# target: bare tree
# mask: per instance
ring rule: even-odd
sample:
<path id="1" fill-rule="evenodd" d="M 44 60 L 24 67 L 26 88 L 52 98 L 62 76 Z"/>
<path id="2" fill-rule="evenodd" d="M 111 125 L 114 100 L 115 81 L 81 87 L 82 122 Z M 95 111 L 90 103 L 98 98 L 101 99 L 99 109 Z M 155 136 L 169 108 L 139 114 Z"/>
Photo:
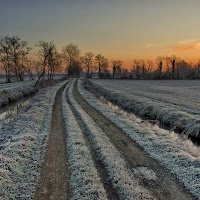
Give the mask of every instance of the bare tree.
<path id="1" fill-rule="evenodd" d="M 151 79 L 152 77 L 151 76 L 153 64 L 153 61 L 149 60 L 147 60 L 148 67 L 147 70 L 147 79 Z"/>
<path id="2" fill-rule="evenodd" d="M 71 43 L 67 45 L 62 49 L 62 53 L 63 57 L 67 63 L 67 67 L 66 69 L 67 71 L 68 67 L 74 65 L 74 63 L 79 63 L 80 55 L 80 51 L 77 45 L 72 43 Z"/>
<path id="3" fill-rule="evenodd" d="M 21 40 L 21 38 L 17 36 L 12 36 L 14 37 L 9 37 L 9 39 L 11 47 L 9 48 L 11 48 L 10 55 L 11 53 L 11 58 L 13 62 L 15 75 L 16 76 L 16 80 L 19 81 L 19 80 L 22 81 L 24 80 L 23 76 L 24 74 L 23 61 L 24 59 L 31 49 L 32 48 L 28 47 L 28 43 L 25 41 Z"/>
<path id="4" fill-rule="evenodd" d="M 197 70 L 199 74 L 200 72 L 200 59 L 197 64 L 197 66 L 198 70 Z"/>
<path id="5" fill-rule="evenodd" d="M 78 76 L 79 76 L 82 70 L 81 66 L 80 66 L 79 62 L 75 62 L 73 63 L 68 67 L 67 71 L 69 75 L 72 75 L 77 77 Z"/>
<path id="6" fill-rule="evenodd" d="M 121 72 L 122 61 L 118 60 L 114 60 L 112 61 L 111 62 L 113 66 L 113 77 L 114 79 L 117 71 L 119 72 L 119 68 Z"/>
<path id="7" fill-rule="evenodd" d="M 171 58 L 172 70 L 172 79 L 175 79 L 175 69 L 176 71 L 175 67 L 175 63 L 177 59 L 177 58 L 174 54 Z"/>
<path id="8" fill-rule="evenodd" d="M 129 72 L 127 68 L 122 68 L 122 76 L 119 78 L 127 79 L 128 77 L 128 72 Z"/>
<path id="9" fill-rule="evenodd" d="M 101 54 L 97 54 L 99 55 L 96 55 L 95 60 L 98 65 L 98 75 L 100 79 L 101 77 L 101 65 L 103 57 Z"/>
<path id="10" fill-rule="evenodd" d="M 50 71 L 49 74 L 49 78 L 52 79 L 53 79 L 54 75 L 55 72 L 61 69 L 62 59 L 62 55 L 58 53 L 57 49 L 54 49 L 56 50 L 52 52 L 48 58 L 49 70 Z"/>
<path id="11" fill-rule="evenodd" d="M 90 73 L 92 69 L 91 70 L 92 66 L 92 65 L 94 61 L 93 59 L 94 55 L 92 52 L 86 52 L 85 54 L 81 59 L 82 63 L 85 65 L 87 77 L 90 77 Z"/>
<path id="12" fill-rule="evenodd" d="M 171 58 L 167 56 L 165 58 L 166 67 L 166 71 L 165 75 L 166 73 L 166 78 L 169 79 L 170 79 L 171 75 L 170 68 L 169 68 L 171 60 Z"/>
<path id="13" fill-rule="evenodd" d="M 183 79 L 187 78 L 188 74 L 188 67 L 189 67 L 187 62 L 183 60 L 180 60 L 176 62 L 177 68 L 177 74 L 178 72 L 177 77 L 179 79 Z"/>
<path id="14" fill-rule="evenodd" d="M 20 40 L 22 39 L 18 36 L 12 36 L 6 35 L 8 36 L 1 37 L 0 42 L 0 47 L 1 61 L 3 64 L 4 68 L 6 72 L 7 82 L 11 82 L 10 77 L 11 71 L 14 71 L 16 78 L 17 81 L 22 81 L 24 80 L 23 76 L 25 71 L 23 63 L 26 56 L 29 52 L 31 49 L 26 41 Z M 12 69 L 11 67 L 12 65 Z"/>
<path id="15" fill-rule="evenodd" d="M 135 60 L 132 62 L 134 62 L 133 66 L 133 70 L 131 70 L 135 73 L 136 79 L 141 79 L 141 60 Z"/>
<path id="16" fill-rule="evenodd" d="M 98 64 L 99 78 L 102 78 L 103 76 L 103 72 L 107 77 L 108 71 L 108 69 L 107 71 L 109 63 L 107 58 L 106 58 L 100 54 L 98 54 L 95 58 L 96 63 Z"/>
<path id="17" fill-rule="evenodd" d="M 32 63 L 33 67 L 35 70 L 37 74 L 38 78 L 39 78 L 43 70 L 43 62 L 42 64 L 41 60 L 36 60 L 38 61 L 33 60 Z"/>
<path id="18" fill-rule="evenodd" d="M 109 62 L 107 58 L 103 57 L 102 59 L 101 66 L 103 74 L 107 77 L 109 74 L 110 73 L 108 69 L 109 65 Z"/>
<path id="19" fill-rule="evenodd" d="M 141 61 L 142 69 L 142 78 L 145 79 L 147 78 L 147 73 L 146 64 L 145 60 L 141 60 L 140 63 Z"/>
<path id="20" fill-rule="evenodd" d="M 48 79 L 50 76 L 50 66 L 49 66 L 51 58 L 49 57 L 53 57 L 52 56 L 56 50 L 55 44 L 53 44 L 53 41 L 49 42 L 39 41 L 37 45 L 36 46 L 40 48 L 38 54 L 39 57 L 42 63 L 42 68 L 41 73 L 38 79 L 35 84 L 35 86 L 38 84 L 41 78 L 44 79 L 45 71 L 46 73 L 46 69 L 48 66 Z"/>
<path id="21" fill-rule="evenodd" d="M 197 77 L 200 78 L 200 59 L 197 64 Z"/>
<path id="22" fill-rule="evenodd" d="M 9 36 L 5 36 L 0 38 L 0 61 L 3 65 L 3 69 L 5 70 L 6 74 L 6 82 L 9 83 L 11 82 L 11 69 L 12 71 L 11 66 L 12 68 L 11 59 L 11 54 L 10 56 L 11 46 Z"/>
<path id="23" fill-rule="evenodd" d="M 29 77 L 30 80 L 34 80 L 33 75 L 32 69 L 33 69 L 32 63 L 31 59 L 27 59 L 26 57 L 25 61 L 26 65 L 26 72 L 28 73 Z"/>
<path id="24" fill-rule="evenodd" d="M 158 67 L 159 73 L 158 77 L 160 80 L 162 76 L 163 62 L 165 58 L 162 56 L 158 56 L 156 60 L 159 68 Z"/>

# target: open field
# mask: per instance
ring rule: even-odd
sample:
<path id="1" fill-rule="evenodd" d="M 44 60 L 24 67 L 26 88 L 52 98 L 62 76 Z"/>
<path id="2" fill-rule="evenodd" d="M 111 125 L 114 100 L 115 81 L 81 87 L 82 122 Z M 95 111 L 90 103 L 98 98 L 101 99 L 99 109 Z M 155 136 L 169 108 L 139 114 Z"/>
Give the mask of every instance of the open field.
<path id="1" fill-rule="evenodd" d="M 91 80 L 95 85 L 95 89 L 103 95 L 107 99 L 124 109 L 130 112 L 132 112 L 142 117 L 147 117 L 153 120 L 158 120 L 161 124 L 168 125 L 173 129 L 177 128 L 178 129 L 186 134 L 196 137 L 199 137 L 200 129 L 200 80 L 189 80 L 167 81 L 163 80 L 159 81 L 158 80 L 152 81 L 142 81 L 120 80 Z"/>
<path id="2" fill-rule="evenodd" d="M 99 99 L 84 88 L 85 84 L 80 78 L 77 82 L 75 79 L 60 83 L 56 86 L 40 90 L 20 112 L 14 116 L 9 124 L 5 122 L 0 129 L 1 144 L 0 153 L 0 177 L 1 189 L 0 198 L 5 199 L 66 199 L 95 200 L 100 199 L 104 200 L 131 199 L 199 199 L 200 194 L 199 185 L 200 179 L 199 175 L 200 169 L 200 148 L 194 145 L 190 140 L 177 134 L 172 131 L 168 131 L 141 119 L 133 114 L 125 111 L 99 95 Z"/>

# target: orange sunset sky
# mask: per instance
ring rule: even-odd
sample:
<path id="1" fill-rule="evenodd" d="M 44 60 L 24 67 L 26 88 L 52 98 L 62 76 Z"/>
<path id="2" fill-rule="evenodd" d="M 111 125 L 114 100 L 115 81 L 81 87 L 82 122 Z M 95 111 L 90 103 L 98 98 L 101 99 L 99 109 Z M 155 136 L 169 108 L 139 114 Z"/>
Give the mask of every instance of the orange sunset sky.
<path id="1" fill-rule="evenodd" d="M 72 42 L 78 45 L 83 55 L 86 51 L 91 51 L 95 54 L 102 54 L 110 60 L 119 59 L 123 61 L 125 67 L 131 67 L 134 59 L 143 59 L 147 58 L 154 59 L 158 56 L 166 56 L 177 55 L 188 61 L 198 61 L 200 58 L 200 28 L 199 24 L 200 14 L 199 10 L 200 4 L 200 0 L 104 0 L 76 0 L 72 1 L 66 0 L 37 0 L 33 1 L 29 0 L 0 0 L 0 35 L 17 35 L 28 42 L 33 49 L 29 55 L 34 58 L 38 48 L 34 47 L 38 40 L 50 41 L 54 41 L 61 52 L 62 47 Z"/>

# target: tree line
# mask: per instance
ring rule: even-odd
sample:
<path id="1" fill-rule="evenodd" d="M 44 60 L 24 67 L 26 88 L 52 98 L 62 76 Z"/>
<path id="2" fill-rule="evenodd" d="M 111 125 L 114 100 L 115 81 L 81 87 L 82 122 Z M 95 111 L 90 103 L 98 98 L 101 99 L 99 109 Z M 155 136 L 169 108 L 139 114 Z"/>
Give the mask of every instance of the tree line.
<path id="1" fill-rule="evenodd" d="M 82 56 L 79 47 L 75 44 L 71 43 L 63 47 L 62 51 L 60 53 L 53 41 L 49 42 L 39 41 L 34 46 L 38 48 L 37 55 L 37 60 L 31 60 L 28 56 L 32 49 L 29 45 L 27 41 L 22 40 L 19 36 L 10 36 L 8 35 L 0 37 L 0 58 L 1 68 L 5 71 L 6 77 L 6 82 L 11 82 L 11 76 L 15 76 L 17 81 L 23 81 L 25 73 L 29 75 L 30 79 L 33 79 L 33 72 L 35 71 L 38 77 L 36 84 L 46 76 L 49 79 L 53 79 L 55 73 L 59 72 L 64 68 L 66 73 L 70 75 L 78 75 L 83 71 L 87 77 L 91 77 L 95 75 L 100 78 L 127 79 L 127 78 L 134 79 L 196 79 L 200 78 L 200 60 L 197 64 L 189 63 L 182 59 L 175 56 L 168 57 L 158 56 L 155 61 L 138 59 L 133 61 L 133 65 L 131 70 L 127 68 L 123 67 L 123 62 L 120 60 L 113 60 L 109 63 L 108 59 L 101 54 L 95 55 L 91 52 L 87 52 Z"/>

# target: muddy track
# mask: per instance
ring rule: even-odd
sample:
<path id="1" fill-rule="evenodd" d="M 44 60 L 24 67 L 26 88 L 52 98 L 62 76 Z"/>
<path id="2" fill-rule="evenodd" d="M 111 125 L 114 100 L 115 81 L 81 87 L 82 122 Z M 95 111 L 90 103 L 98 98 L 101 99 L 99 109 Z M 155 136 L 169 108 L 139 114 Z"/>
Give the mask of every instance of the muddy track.
<path id="1" fill-rule="evenodd" d="M 95 122 L 103 131 L 109 138 L 112 143 L 115 147 L 121 154 L 127 164 L 127 168 L 133 170 L 133 169 L 137 170 L 144 167 L 155 172 L 156 176 L 156 180 L 152 180 L 147 179 L 144 175 L 140 173 L 136 175 L 139 180 L 140 185 L 148 189 L 156 198 L 161 199 L 169 200 L 176 199 L 182 199 L 180 200 L 189 199 L 193 199 L 193 197 L 173 178 L 171 176 L 165 169 L 159 165 L 159 163 L 154 160 L 144 153 L 144 151 L 133 142 L 130 138 L 111 122 L 108 120 L 99 112 L 87 103 L 80 94 L 77 88 L 77 83 L 75 83 L 75 87 L 73 89 L 73 94 L 76 100 L 81 106 L 85 111 Z M 91 139 L 87 138 L 87 133 L 85 137 L 89 144 Z M 92 151 L 93 147 L 91 146 L 95 144 L 90 144 L 91 152 Z M 93 154 L 94 160 L 95 158 L 98 166 L 97 160 Z M 100 162 L 100 167 L 102 165 Z M 97 169 L 99 168 L 97 165 Z"/>
<path id="2" fill-rule="evenodd" d="M 67 83 L 59 89 L 56 95 L 55 101 L 53 109 L 52 116 L 51 130 L 46 148 L 46 151 L 42 167 L 42 171 L 39 185 L 36 192 L 35 199 L 38 200 L 43 200 L 56 199 L 65 200 L 70 199 L 71 195 L 70 186 L 70 175 L 66 150 L 66 137 L 65 128 L 62 112 L 62 93 Z"/>

